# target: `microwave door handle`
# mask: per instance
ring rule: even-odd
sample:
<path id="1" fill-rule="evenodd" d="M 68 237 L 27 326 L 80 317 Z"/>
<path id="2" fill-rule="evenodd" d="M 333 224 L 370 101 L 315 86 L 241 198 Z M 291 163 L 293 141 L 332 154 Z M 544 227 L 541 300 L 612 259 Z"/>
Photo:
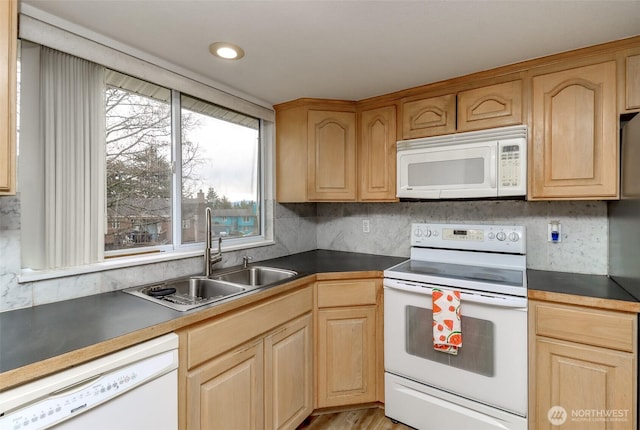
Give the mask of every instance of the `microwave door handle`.
<path id="1" fill-rule="evenodd" d="M 490 187 L 493 189 L 497 188 L 496 187 L 497 171 L 497 163 L 496 159 L 497 153 L 497 144 L 496 146 L 492 146 L 490 150 Z"/>

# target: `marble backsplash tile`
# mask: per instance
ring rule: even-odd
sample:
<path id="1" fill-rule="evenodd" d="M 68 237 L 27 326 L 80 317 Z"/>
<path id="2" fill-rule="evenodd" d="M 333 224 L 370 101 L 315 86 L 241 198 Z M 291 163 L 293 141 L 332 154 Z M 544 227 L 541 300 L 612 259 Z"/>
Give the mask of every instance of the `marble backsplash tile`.
<path id="1" fill-rule="evenodd" d="M 605 202 L 583 201 L 555 202 L 536 202 L 501 200 L 487 201 L 444 201 L 356 204 L 318 203 L 317 231 L 318 248 L 409 257 L 410 224 L 415 222 L 450 223 L 507 224 L 524 225 L 527 230 L 527 261 L 529 269 L 552 270 L 592 274 L 606 274 L 608 267 L 608 230 L 607 207 Z M 562 242 L 557 244 L 547 242 L 547 225 L 552 219 L 562 222 Z M 362 222 L 366 218 L 370 223 L 370 233 L 363 233 Z"/>
<path id="2" fill-rule="evenodd" d="M 0 197 L 0 312 L 15 309 L 43 304 L 132 287 L 133 286 L 202 273 L 203 269 L 203 257 L 196 257 L 104 271 L 33 282 L 18 283 L 18 277 L 21 270 L 20 255 L 20 202 L 18 197 Z M 275 244 L 245 250 L 224 252 L 223 262 L 216 264 L 217 269 L 241 264 L 243 256 L 249 255 L 254 262 L 305 251 L 316 249 L 316 204 L 304 204 L 280 205 L 273 202 L 268 202 L 274 209 L 275 215 L 274 224 Z"/>
<path id="3" fill-rule="evenodd" d="M 33 306 L 32 296 L 32 288 L 28 285 L 23 285 L 18 283 L 18 276 L 20 272 L 20 254 L 21 250 L 20 241 L 20 201 L 19 196 L 10 196 L 0 197 L 0 311 L 17 308 Z"/>
<path id="4" fill-rule="evenodd" d="M 521 224 L 527 226 L 527 256 L 529 268 L 596 274 L 607 274 L 608 230 L 606 202 L 446 201 L 431 202 L 367 203 L 331 203 L 273 204 L 275 213 L 274 226 L 275 244 L 246 250 L 227 252 L 220 268 L 241 265 L 243 255 L 249 255 L 254 262 L 315 249 L 325 249 L 400 256 L 409 256 L 409 225 L 414 222 L 441 222 Z M 18 283 L 20 269 L 20 202 L 19 197 L 0 197 L 0 312 L 120 289 L 160 280 L 202 273 L 202 257 L 197 257 L 36 282 Z M 558 219 L 562 224 L 562 244 L 547 243 L 547 222 Z M 370 220 L 370 233 L 362 233 L 362 219 Z"/>

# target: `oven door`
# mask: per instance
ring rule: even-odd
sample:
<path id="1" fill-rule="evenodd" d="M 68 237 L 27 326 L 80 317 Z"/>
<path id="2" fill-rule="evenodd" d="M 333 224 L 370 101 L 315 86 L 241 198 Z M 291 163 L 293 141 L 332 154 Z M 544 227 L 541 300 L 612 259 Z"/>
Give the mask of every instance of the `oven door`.
<path id="1" fill-rule="evenodd" d="M 527 413 L 527 317 L 526 298 L 500 295 L 461 290 L 461 327 L 463 344 L 456 356 L 434 350 L 432 340 L 432 309 L 431 285 L 407 281 L 384 279 L 384 339 L 385 371 L 469 399 L 525 417 Z"/>
<path id="2" fill-rule="evenodd" d="M 449 198 L 494 197 L 498 194 L 497 181 L 497 141 L 485 143 L 476 143 L 439 146 L 428 148 L 423 147 L 411 149 L 398 149 L 397 156 L 397 196 L 403 198 L 424 198 L 428 199 Z"/>

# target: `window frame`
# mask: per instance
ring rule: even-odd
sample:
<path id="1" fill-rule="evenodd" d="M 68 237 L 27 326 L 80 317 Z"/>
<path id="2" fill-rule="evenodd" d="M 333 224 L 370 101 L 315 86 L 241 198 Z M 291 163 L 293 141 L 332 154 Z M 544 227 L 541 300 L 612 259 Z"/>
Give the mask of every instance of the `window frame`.
<path id="1" fill-rule="evenodd" d="M 275 190 L 275 113 L 271 107 L 246 97 L 217 89 L 215 85 L 191 77 L 187 74 L 181 73 L 141 60 L 122 51 L 117 51 L 40 21 L 34 21 L 25 16 L 25 25 L 21 27 L 24 32 L 36 37 L 27 37 L 28 40 L 101 64 L 110 69 L 134 76 L 145 76 L 145 80 L 185 94 L 199 94 L 198 99 L 259 119 L 260 135 L 258 172 L 260 179 L 259 202 L 260 208 L 260 235 L 223 240 L 223 251 L 231 252 L 266 246 L 275 244 Z M 184 244 L 174 241 L 171 247 L 158 252 L 139 254 L 127 252 L 123 255 L 84 265 L 57 269 L 35 269 L 23 267 L 18 277 L 18 283 L 31 282 L 133 267 L 190 258 L 202 257 L 204 246 L 203 242 Z M 181 226 L 181 221 L 176 224 L 174 216 L 174 225 Z M 174 198 L 180 194 L 173 192 Z M 33 180 L 38 181 L 35 173 Z M 106 206 L 104 212 L 106 224 Z"/>
<path id="2" fill-rule="evenodd" d="M 197 242 L 183 243 L 182 238 L 182 149 L 182 111 L 181 94 L 192 98 L 196 97 L 171 88 L 170 106 L 171 140 L 171 158 L 170 162 L 172 166 L 171 188 L 171 213 L 172 243 L 165 245 L 156 245 L 104 251 L 104 259 L 108 260 L 148 254 L 158 252 L 162 253 L 167 252 L 193 251 L 203 249 L 205 242 Z M 257 203 L 259 210 L 259 234 L 244 237 L 223 237 L 222 249 L 251 247 L 257 243 L 263 243 L 267 241 L 266 232 L 266 208 L 264 166 L 265 155 L 264 120 L 242 113 L 242 114 L 256 119 L 259 123 L 258 138 L 258 159 L 256 175 L 259 180 L 257 195 Z M 232 110 L 209 101 L 200 99 L 206 103 L 232 111 Z M 142 80 L 153 85 L 160 85 L 148 80 Z M 103 214 L 107 217 L 106 206 Z M 124 91 L 130 90 L 120 88 Z"/>

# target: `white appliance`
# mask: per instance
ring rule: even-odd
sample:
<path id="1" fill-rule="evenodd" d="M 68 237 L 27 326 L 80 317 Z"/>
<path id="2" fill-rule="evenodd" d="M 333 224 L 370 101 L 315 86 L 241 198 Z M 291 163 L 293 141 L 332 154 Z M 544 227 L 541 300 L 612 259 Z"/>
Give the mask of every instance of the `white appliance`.
<path id="1" fill-rule="evenodd" d="M 170 430 L 178 428 L 177 403 L 178 337 L 174 334 L 168 334 L 38 380 L 0 393 L 0 430 L 31 430 L 52 428 L 64 430 L 101 430 L 124 429 L 149 430 L 154 429 Z"/>
<path id="2" fill-rule="evenodd" d="M 527 128 L 523 125 L 426 138 L 401 141 L 397 143 L 397 197 L 402 198 L 427 199 L 439 199 L 520 196 L 526 195 L 527 154 Z"/>
<path id="3" fill-rule="evenodd" d="M 527 321 L 526 240 L 525 227 L 519 226 L 434 224 L 413 224 L 411 230 L 411 259 L 384 271 L 384 288 L 385 413 L 390 418 L 422 430 L 459 429 L 488 430 L 526 430 L 528 393 L 527 380 Z M 457 356 L 434 350 L 432 336 L 432 288 L 459 290 L 461 294 L 461 322 L 462 344 Z"/>

